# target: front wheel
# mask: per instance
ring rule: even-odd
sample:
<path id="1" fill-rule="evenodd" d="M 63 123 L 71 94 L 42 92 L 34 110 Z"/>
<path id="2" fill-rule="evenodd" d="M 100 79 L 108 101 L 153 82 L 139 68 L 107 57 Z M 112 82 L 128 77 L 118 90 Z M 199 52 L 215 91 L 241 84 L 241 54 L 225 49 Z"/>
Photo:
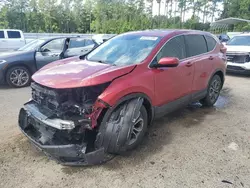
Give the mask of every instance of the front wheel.
<path id="1" fill-rule="evenodd" d="M 106 122 L 102 122 L 101 125 L 99 134 L 97 137 L 96 146 L 97 148 L 104 147 L 106 152 L 113 154 L 122 154 L 127 151 L 134 149 L 141 143 L 144 136 L 146 132 L 148 123 L 148 115 L 145 108 L 142 104 L 139 109 L 135 115 L 136 104 L 137 100 L 132 100 L 120 106 L 112 112 L 108 118 L 103 117 Z"/>
<path id="2" fill-rule="evenodd" d="M 222 88 L 222 81 L 219 75 L 214 75 L 210 82 L 207 93 L 206 97 L 200 101 L 202 105 L 207 106 L 209 107 L 214 105 L 216 102 L 220 94 L 220 92 Z"/>
<path id="3" fill-rule="evenodd" d="M 31 75 L 28 69 L 22 66 L 16 66 L 9 69 L 6 74 L 6 80 L 7 82 L 10 86 L 18 88 L 28 86 L 30 84 L 31 80 Z"/>

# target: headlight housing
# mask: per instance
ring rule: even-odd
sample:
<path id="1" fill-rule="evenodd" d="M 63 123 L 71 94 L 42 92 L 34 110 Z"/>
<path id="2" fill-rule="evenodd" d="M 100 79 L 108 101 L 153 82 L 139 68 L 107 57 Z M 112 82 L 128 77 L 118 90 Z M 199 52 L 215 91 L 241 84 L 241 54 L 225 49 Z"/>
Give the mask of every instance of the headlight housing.
<path id="1" fill-rule="evenodd" d="M 4 60 L 0 60 L 0 64 L 6 63 L 8 61 Z"/>

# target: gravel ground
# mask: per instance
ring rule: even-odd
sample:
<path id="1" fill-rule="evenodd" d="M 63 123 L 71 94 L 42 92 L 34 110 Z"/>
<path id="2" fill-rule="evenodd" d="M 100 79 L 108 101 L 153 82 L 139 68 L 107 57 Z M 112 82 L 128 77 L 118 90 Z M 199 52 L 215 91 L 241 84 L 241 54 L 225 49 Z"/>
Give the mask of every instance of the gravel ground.
<path id="1" fill-rule="evenodd" d="M 118 156 L 108 163 L 99 166 L 87 167 L 68 167 L 62 166 L 50 160 L 39 151 L 36 150 L 20 132 L 17 126 L 17 120 L 18 112 L 23 103 L 29 99 L 30 95 L 30 88 L 16 89 L 10 89 L 6 87 L 0 88 L 0 188 L 11 188 L 15 187 L 26 188 L 44 187 L 49 188 L 72 187 L 76 188 L 91 187 L 118 187 L 122 188 L 133 187 L 173 187 L 182 188 L 189 187 L 196 188 L 207 187 L 211 188 L 230 187 L 250 187 L 250 96 L 250 77 L 231 76 L 227 76 L 225 85 L 220 97 L 214 108 L 201 108 L 198 104 L 194 104 L 184 109 L 180 110 L 154 122 L 141 147 L 127 156 Z"/>

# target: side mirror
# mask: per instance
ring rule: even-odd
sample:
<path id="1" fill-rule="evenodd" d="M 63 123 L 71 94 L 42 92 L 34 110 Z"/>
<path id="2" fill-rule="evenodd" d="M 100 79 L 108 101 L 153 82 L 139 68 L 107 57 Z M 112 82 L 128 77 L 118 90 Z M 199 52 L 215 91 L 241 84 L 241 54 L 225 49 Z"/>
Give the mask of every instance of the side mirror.
<path id="1" fill-rule="evenodd" d="M 161 58 L 159 62 L 154 67 L 158 68 L 161 67 L 177 67 L 179 64 L 179 59 L 175 57 L 165 57 Z"/>

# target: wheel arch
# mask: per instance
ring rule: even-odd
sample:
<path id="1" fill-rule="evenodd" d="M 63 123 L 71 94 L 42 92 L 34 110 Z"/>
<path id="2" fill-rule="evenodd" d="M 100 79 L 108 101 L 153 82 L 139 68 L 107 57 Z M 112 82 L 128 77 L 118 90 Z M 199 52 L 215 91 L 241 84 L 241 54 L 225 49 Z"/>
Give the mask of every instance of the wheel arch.
<path id="1" fill-rule="evenodd" d="M 12 64 L 8 65 L 6 69 L 5 68 L 4 76 L 5 82 L 6 80 L 7 73 L 11 68 L 16 67 L 25 67 L 29 72 L 32 77 L 33 72 L 30 67 L 23 63 L 15 63 L 17 64 Z"/>
<path id="2" fill-rule="evenodd" d="M 142 93 L 132 93 L 127 95 L 126 95 L 119 99 L 117 103 L 116 101 L 116 104 L 105 111 L 105 115 L 103 115 L 104 121 L 106 121 L 105 117 L 109 117 L 109 116 L 113 111 L 114 110 L 119 106 L 125 103 L 126 102 L 136 98 L 143 98 L 143 104 L 147 111 L 148 117 L 148 124 L 150 125 L 152 122 L 154 118 L 154 108 L 153 108 L 151 100 L 146 94 Z M 109 114 L 106 114 L 107 113 Z"/>
<path id="3" fill-rule="evenodd" d="M 208 86 L 212 78 L 216 75 L 220 76 L 220 77 L 222 81 L 222 87 L 223 87 L 225 79 L 225 75 L 223 70 L 221 69 L 216 69 L 211 76 L 208 83 Z"/>
<path id="4" fill-rule="evenodd" d="M 127 102 L 128 102 L 129 105 L 134 99 L 137 99 L 141 106 L 140 100 L 142 97 L 143 101 L 142 104 L 145 108 L 147 112 L 148 120 L 147 124 L 149 127 L 149 125 L 153 119 L 153 108 L 151 104 L 150 98 L 146 95 L 142 93 L 131 93 L 119 99 L 117 103 L 104 109 L 105 113 L 105 114 L 101 115 L 100 119 L 98 118 L 100 122 L 99 127 L 98 125 L 98 130 L 95 141 L 95 147 L 98 148 L 104 147 L 105 151 L 108 151 L 112 153 L 118 153 L 120 154 L 126 151 L 126 139 L 127 135 L 126 130 L 124 134 L 125 129 L 118 125 L 112 124 L 114 123 L 109 123 L 109 118 L 111 117 L 112 113 L 116 111 L 120 107 Z"/>

